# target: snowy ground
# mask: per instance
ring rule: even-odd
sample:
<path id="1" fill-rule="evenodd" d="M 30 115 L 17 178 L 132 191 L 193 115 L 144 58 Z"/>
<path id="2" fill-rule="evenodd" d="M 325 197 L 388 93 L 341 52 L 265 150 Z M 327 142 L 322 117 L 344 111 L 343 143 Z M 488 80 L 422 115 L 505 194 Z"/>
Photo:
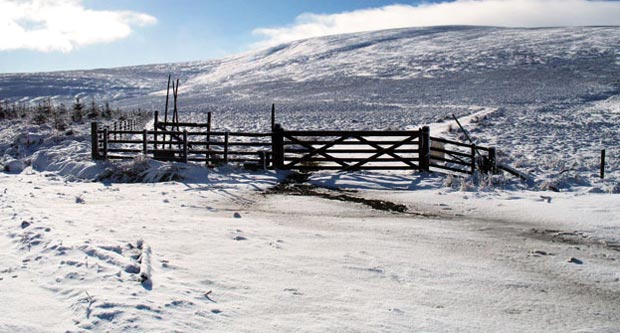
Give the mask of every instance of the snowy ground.
<path id="1" fill-rule="evenodd" d="M 386 200 L 407 205 L 409 213 L 393 213 L 371 209 L 365 205 L 316 197 L 275 194 L 264 195 L 263 190 L 276 184 L 281 175 L 270 173 L 246 174 L 230 169 L 212 173 L 200 183 L 113 184 L 68 182 L 57 176 L 28 171 L 19 175 L 0 175 L 0 246 L 4 255 L 0 257 L 1 331 L 33 332 L 128 331 L 326 331 L 563 331 L 614 332 L 620 324 L 620 274 L 618 269 L 620 233 L 618 196 L 606 194 L 552 194 L 548 200 L 549 192 L 517 192 L 497 190 L 466 192 L 438 187 L 445 178 L 399 174 L 358 173 L 354 174 L 321 173 L 312 176 L 309 183 L 357 191 L 344 193 L 357 197 Z M 139 241 L 151 250 L 152 280 L 140 283 L 140 267 L 135 258 Z"/>

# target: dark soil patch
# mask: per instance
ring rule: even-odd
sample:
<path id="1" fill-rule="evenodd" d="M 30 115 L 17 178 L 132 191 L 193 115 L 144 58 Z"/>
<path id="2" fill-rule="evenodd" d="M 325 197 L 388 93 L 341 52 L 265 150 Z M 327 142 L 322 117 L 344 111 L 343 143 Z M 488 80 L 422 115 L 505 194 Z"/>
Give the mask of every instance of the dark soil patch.
<path id="1" fill-rule="evenodd" d="M 601 246 L 616 251 L 620 251 L 620 243 L 617 242 L 594 238 L 584 233 L 576 231 L 570 232 L 566 232 L 558 230 L 548 229 L 538 229 L 534 228 L 524 234 L 536 239 L 550 241 L 556 243 L 563 243 L 572 245 L 595 246 Z"/>
<path id="2" fill-rule="evenodd" d="M 362 204 L 376 210 L 384 211 L 394 213 L 401 213 L 428 217 L 433 216 L 425 213 L 411 212 L 405 205 L 383 200 L 369 199 L 351 195 L 357 191 L 320 187 L 307 183 L 310 174 L 304 173 L 293 172 L 281 183 L 274 187 L 266 191 L 266 195 L 273 194 L 280 194 L 304 196 L 312 196 L 332 200 Z"/>

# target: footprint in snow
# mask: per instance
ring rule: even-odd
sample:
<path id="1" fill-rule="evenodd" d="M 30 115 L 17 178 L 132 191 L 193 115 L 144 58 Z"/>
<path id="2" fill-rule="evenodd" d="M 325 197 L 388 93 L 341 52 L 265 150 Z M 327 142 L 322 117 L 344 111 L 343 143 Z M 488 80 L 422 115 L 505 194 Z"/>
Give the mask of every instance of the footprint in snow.
<path id="1" fill-rule="evenodd" d="M 305 295 L 297 290 L 299 289 L 293 288 L 286 288 L 282 290 L 290 293 L 293 295 L 298 296 Z"/>
<path id="2" fill-rule="evenodd" d="M 571 258 L 567 260 L 567 262 L 579 265 L 583 264 L 583 261 L 577 258 L 573 257 L 571 257 Z"/>

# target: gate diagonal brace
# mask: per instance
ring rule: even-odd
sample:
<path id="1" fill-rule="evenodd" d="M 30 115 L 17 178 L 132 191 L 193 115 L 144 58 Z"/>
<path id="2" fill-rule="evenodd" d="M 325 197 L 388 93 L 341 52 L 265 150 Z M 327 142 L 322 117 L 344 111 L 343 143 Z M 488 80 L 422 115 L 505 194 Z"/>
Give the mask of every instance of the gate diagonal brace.
<path id="1" fill-rule="evenodd" d="M 371 156 L 365 160 L 359 162 L 353 165 L 351 165 L 344 169 L 344 171 L 355 170 L 359 168 L 361 166 L 381 156 L 389 153 L 394 151 L 397 148 L 403 145 L 416 139 L 418 137 L 416 136 L 410 136 L 410 137 L 404 140 L 389 147 L 381 149 L 375 154 Z"/>
<path id="2" fill-rule="evenodd" d="M 319 148 L 315 148 L 310 144 L 299 140 L 293 136 L 285 135 L 291 142 L 301 145 L 311 150 L 300 158 L 292 162 L 285 166 L 286 168 L 290 168 L 295 165 L 308 160 L 313 156 L 318 154 L 323 156 L 328 160 L 335 162 L 346 168 L 350 165 L 324 152 L 331 147 L 339 143 L 344 141 L 350 137 L 348 136 L 344 136 L 330 143 L 326 144 Z"/>
<path id="3" fill-rule="evenodd" d="M 397 154 L 393 152 L 386 152 L 386 154 L 411 167 L 416 169 L 419 168 L 418 165 L 414 164 L 414 163 L 407 160 Z M 383 147 L 378 144 L 370 142 L 368 140 L 361 136 L 355 136 L 354 138 L 367 145 L 379 150 L 383 149 Z"/>

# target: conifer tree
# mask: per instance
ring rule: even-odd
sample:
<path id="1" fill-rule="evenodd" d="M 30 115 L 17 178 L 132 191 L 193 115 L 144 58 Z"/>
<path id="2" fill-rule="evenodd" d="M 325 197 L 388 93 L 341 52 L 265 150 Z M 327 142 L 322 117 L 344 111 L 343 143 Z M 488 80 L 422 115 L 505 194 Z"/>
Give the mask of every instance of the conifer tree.
<path id="1" fill-rule="evenodd" d="M 84 106 L 83 105 L 80 101 L 79 97 L 76 97 L 76 101 L 73 105 L 72 115 L 71 118 L 73 122 L 81 122 L 84 116 L 83 111 Z"/>

